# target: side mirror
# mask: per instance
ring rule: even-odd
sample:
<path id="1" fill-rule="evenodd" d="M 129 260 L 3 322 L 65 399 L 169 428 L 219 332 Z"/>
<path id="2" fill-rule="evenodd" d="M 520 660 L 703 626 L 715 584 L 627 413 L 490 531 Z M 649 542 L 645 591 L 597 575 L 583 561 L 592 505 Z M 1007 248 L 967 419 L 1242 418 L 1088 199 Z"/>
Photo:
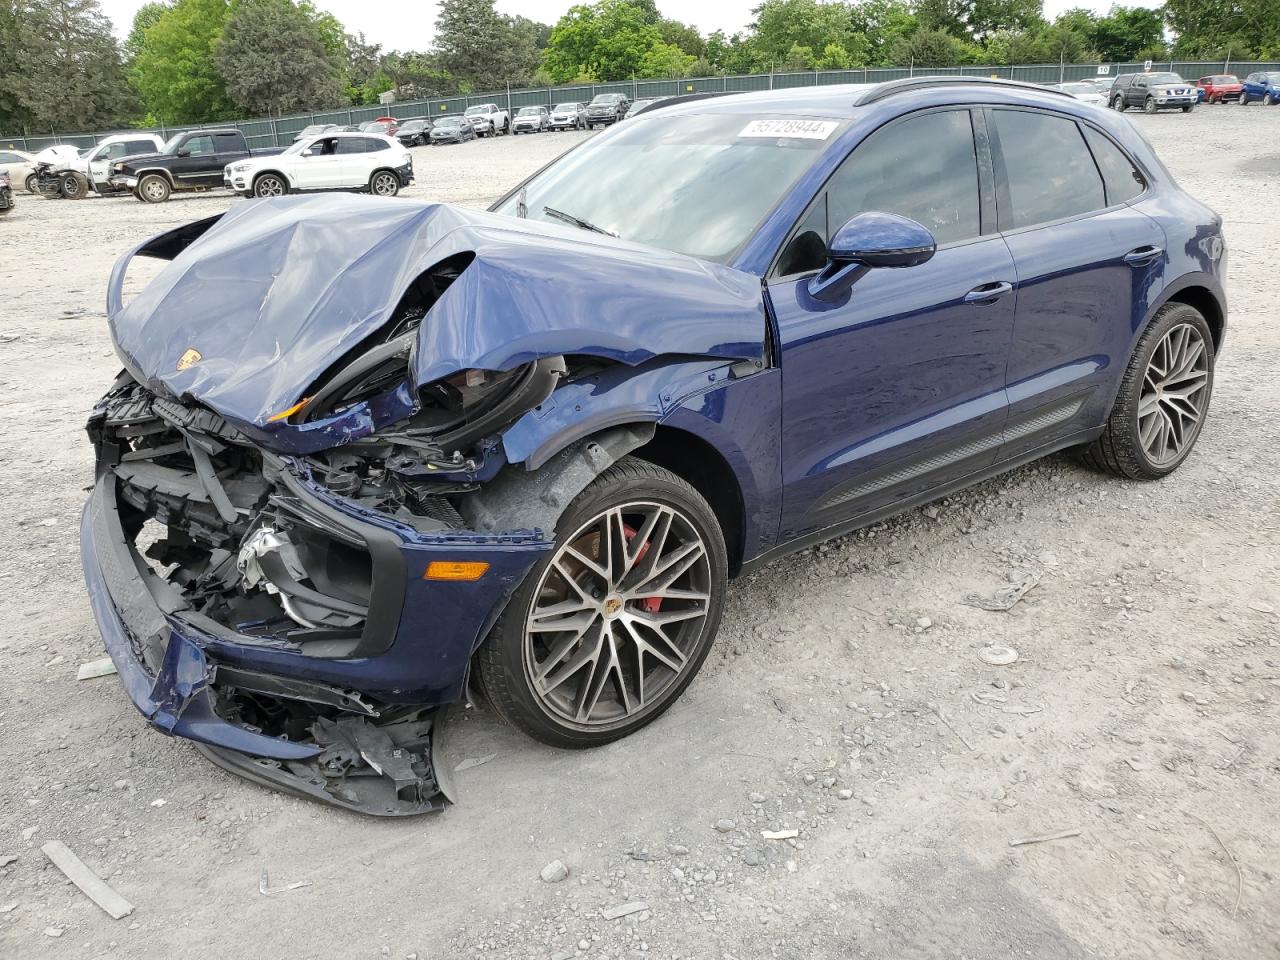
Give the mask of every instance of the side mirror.
<path id="1" fill-rule="evenodd" d="M 899 268 L 915 266 L 928 262 L 936 251 L 936 239 L 926 227 L 906 217 L 882 212 L 866 212 L 853 217 L 837 231 L 828 246 L 828 263 L 820 273 L 808 282 L 808 293 L 816 299 L 831 303 L 843 296 L 860 277 L 873 268 Z"/>
<path id="2" fill-rule="evenodd" d="M 310 157 L 314 155 L 312 149 L 308 147 L 301 151 L 301 155 L 305 157 Z"/>
<path id="3" fill-rule="evenodd" d="M 183 147 L 178 150 L 176 156 L 180 158 L 185 158 L 191 156 L 191 152 L 189 148 Z"/>

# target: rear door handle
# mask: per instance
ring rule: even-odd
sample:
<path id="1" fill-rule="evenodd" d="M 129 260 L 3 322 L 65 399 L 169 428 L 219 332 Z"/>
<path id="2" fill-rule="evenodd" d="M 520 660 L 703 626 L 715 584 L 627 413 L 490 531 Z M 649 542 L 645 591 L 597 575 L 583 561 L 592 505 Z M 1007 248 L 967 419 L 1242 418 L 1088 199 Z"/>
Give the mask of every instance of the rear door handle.
<path id="1" fill-rule="evenodd" d="M 993 303 L 1013 290 L 1013 283 L 1001 281 L 981 285 L 968 292 L 964 297 L 964 303 L 977 305 Z"/>
<path id="2" fill-rule="evenodd" d="M 1140 266 L 1145 265 L 1162 255 L 1164 251 L 1160 246 L 1148 245 L 1134 249 L 1124 256 L 1124 262 L 1133 266 Z"/>

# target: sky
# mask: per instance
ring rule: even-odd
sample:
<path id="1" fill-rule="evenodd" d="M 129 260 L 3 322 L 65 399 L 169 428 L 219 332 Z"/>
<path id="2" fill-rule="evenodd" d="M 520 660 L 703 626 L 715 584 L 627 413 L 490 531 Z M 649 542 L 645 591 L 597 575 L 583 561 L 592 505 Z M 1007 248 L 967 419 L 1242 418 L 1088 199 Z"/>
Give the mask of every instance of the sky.
<path id="1" fill-rule="evenodd" d="M 421 50 L 431 46 L 436 8 L 435 2 L 406 2 L 402 0 L 313 0 L 315 6 L 332 13 L 353 33 L 363 32 L 368 40 L 382 45 L 384 49 Z M 759 0 L 658 0 L 657 7 L 664 16 L 693 24 L 705 35 L 718 29 L 729 35 L 744 29 L 752 19 L 751 8 L 758 5 Z M 577 0 L 497 0 L 498 11 L 511 15 L 520 14 L 537 21 L 552 24 Z M 118 35 L 124 37 L 129 31 L 134 14 L 145 0 L 101 0 L 101 6 L 113 22 Z M 1085 7 L 1104 12 L 1112 6 L 1112 0 L 1044 0 L 1045 15 L 1050 19 L 1070 7 Z M 1126 0 L 1125 5 L 1156 6 L 1158 0 Z"/>

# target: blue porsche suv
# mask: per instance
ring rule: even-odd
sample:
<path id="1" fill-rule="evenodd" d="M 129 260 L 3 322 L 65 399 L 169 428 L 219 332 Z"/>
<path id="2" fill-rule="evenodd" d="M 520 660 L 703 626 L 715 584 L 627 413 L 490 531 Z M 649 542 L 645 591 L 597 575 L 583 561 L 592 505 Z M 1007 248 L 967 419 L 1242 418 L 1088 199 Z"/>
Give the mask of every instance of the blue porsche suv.
<path id="1" fill-rule="evenodd" d="M 368 814 L 403 815 L 440 808 L 449 791 L 439 747 L 449 706 L 477 690 L 510 722 L 545 743 L 580 748 L 621 738 L 657 718 L 693 679 L 717 634 L 729 577 L 1062 449 L 1117 477 L 1156 481 L 1185 462 L 1205 424 L 1226 321 L 1222 219 L 1181 190 L 1128 119 L 1044 88 L 955 77 L 666 101 L 582 144 L 525 180 L 486 213 L 432 203 L 338 196 L 258 199 L 150 239 L 118 261 L 108 287 L 108 323 L 124 370 L 89 418 L 98 471 L 82 525 L 82 556 L 91 605 L 127 695 L 155 728 L 193 741 L 209 758 L 258 782 Z M 169 261 L 128 304 L 124 277 L 134 255 Z"/>

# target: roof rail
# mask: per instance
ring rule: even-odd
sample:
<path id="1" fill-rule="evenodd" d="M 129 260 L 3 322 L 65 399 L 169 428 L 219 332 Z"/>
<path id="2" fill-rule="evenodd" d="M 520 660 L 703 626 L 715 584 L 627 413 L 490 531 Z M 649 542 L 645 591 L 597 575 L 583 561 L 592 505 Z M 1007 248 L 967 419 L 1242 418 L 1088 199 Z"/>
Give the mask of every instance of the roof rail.
<path id="1" fill-rule="evenodd" d="M 948 75 L 912 77 L 883 82 L 872 87 L 857 97 L 854 102 L 855 107 L 876 102 L 898 94 L 931 87 L 953 85 L 978 85 L 993 86 L 1032 90 L 1058 95 L 1070 99 L 1074 99 L 1071 94 L 1045 86 L 1006 79 Z"/>
<path id="2" fill-rule="evenodd" d="M 741 91 L 716 91 L 672 96 L 661 98 L 637 111 L 635 117 L 650 111 L 695 101 L 732 95 Z"/>

